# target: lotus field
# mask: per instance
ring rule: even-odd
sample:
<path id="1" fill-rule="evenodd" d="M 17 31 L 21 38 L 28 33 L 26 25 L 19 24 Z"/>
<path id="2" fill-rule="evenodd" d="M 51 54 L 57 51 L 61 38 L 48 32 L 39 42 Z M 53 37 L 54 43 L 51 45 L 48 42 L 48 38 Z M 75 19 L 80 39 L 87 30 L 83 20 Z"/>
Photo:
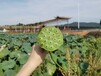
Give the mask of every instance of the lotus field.
<path id="1" fill-rule="evenodd" d="M 69 35 L 64 34 L 63 37 L 63 45 L 58 49 L 54 51 L 51 51 L 51 55 L 48 53 L 43 63 L 33 72 L 31 76 L 101 76 L 101 37 L 87 36 Z M 23 64 L 25 64 L 28 58 L 28 54 L 32 51 L 32 46 L 37 43 L 36 42 L 37 34 L 2 34 L 1 32 L 0 37 L 0 76 L 16 76 L 16 73 L 19 71 Z"/>

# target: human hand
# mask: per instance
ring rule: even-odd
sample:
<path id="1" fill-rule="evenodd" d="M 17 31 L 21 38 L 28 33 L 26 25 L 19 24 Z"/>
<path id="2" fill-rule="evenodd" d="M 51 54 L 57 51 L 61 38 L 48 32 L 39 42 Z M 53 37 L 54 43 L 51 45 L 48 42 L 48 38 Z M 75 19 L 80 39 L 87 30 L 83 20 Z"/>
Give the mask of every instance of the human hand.
<path id="1" fill-rule="evenodd" d="M 37 45 L 35 45 L 32 47 L 32 51 L 30 55 L 29 54 L 29 58 L 27 62 L 25 62 L 27 63 L 23 65 L 23 66 L 16 76 L 30 76 L 33 71 L 41 64 L 45 57 L 47 53 L 46 51 Z"/>
<path id="2" fill-rule="evenodd" d="M 35 61 L 37 61 L 37 63 L 41 63 L 44 59 L 47 53 L 47 51 L 46 51 L 39 46 L 38 45 L 34 45 L 32 48 L 32 51 L 29 55 L 29 57 L 28 61 L 31 62 L 34 60 Z"/>

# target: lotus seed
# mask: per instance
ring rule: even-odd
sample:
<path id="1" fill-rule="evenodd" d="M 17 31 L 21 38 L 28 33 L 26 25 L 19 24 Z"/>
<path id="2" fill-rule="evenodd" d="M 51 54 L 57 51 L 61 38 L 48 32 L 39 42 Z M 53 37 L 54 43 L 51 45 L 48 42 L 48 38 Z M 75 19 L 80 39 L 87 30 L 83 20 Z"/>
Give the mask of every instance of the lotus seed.
<path id="1" fill-rule="evenodd" d="M 60 47 L 63 43 L 63 36 L 61 31 L 57 28 L 53 26 L 48 26 L 43 28 L 42 28 L 38 35 L 37 40 L 37 41 L 40 46 L 41 47 L 47 51 L 54 51 Z"/>

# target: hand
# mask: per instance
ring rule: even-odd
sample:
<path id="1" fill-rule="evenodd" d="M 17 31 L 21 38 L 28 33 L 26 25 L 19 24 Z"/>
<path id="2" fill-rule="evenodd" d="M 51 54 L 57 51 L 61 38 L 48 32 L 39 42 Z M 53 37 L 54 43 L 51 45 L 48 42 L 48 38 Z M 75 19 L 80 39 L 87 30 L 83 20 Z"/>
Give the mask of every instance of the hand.
<path id="1" fill-rule="evenodd" d="M 26 65 L 25 63 L 24 65 L 16 76 L 30 76 L 33 71 L 41 64 L 45 57 L 47 53 L 44 49 L 40 48 L 38 45 L 34 45 L 32 48 L 32 51 L 27 62 L 26 61 Z"/>
<path id="2" fill-rule="evenodd" d="M 44 49 L 40 48 L 38 45 L 34 45 L 32 48 L 32 51 L 30 55 L 28 60 L 30 60 L 28 61 L 35 59 L 41 62 L 43 61 L 47 53 Z M 33 61 L 31 61 L 31 62 L 32 62 Z"/>

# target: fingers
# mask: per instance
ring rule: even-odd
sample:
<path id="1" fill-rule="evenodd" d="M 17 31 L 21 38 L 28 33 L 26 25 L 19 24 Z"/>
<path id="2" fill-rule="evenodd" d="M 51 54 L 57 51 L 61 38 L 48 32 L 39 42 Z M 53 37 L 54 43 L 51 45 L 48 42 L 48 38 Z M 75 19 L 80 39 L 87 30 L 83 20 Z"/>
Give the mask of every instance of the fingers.
<path id="1" fill-rule="evenodd" d="M 40 56 L 42 59 L 46 56 L 47 52 L 47 51 L 42 48 L 38 45 L 33 45 L 32 49 L 32 53 L 30 54 L 35 54 Z"/>

